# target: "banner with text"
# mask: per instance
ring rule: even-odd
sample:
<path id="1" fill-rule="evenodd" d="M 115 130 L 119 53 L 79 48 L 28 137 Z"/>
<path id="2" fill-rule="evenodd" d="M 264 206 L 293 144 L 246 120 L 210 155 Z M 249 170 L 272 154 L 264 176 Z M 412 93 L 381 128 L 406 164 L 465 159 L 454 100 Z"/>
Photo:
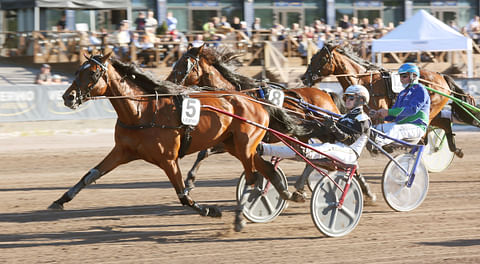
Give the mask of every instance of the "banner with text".
<path id="1" fill-rule="evenodd" d="M 54 85 L 50 86 L 30 85 L 24 86 L 6 86 L 0 87 L 0 122 L 34 121 L 45 120 L 58 120 L 81 119 L 93 119 L 116 118 L 116 113 L 108 100 L 89 101 L 83 104 L 78 109 L 73 110 L 64 106 L 62 96 L 69 85 Z"/>

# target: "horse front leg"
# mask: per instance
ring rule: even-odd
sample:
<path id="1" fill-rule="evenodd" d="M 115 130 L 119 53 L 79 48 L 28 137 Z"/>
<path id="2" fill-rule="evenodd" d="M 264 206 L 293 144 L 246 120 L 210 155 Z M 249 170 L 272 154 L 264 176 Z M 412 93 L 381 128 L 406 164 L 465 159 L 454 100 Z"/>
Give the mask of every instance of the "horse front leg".
<path id="1" fill-rule="evenodd" d="M 97 180 L 101 177 L 120 165 L 128 162 L 132 160 L 126 157 L 125 151 L 119 147 L 115 146 L 111 151 L 98 165 L 93 168 L 81 178 L 79 182 L 72 187 L 66 192 L 57 200 L 52 203 L 47 209 L 54 210 L 64 210 L 64 204 L 70 201 L 84 188 Z"/>
<path id="2" fill-rule="evenodd" d="M 182 205 L 191 207 L 193 209 L 203 216 L 221 217 L 221 211 L 215 206 L 203 206 L 194 201 L 189 194 L 182 180 L 182 176 L 178 164 L 178 160 L 167 160 L 169 161 L 164 161 L 159 165 L 165 172 L 176 191 L 178 197 Z"/>

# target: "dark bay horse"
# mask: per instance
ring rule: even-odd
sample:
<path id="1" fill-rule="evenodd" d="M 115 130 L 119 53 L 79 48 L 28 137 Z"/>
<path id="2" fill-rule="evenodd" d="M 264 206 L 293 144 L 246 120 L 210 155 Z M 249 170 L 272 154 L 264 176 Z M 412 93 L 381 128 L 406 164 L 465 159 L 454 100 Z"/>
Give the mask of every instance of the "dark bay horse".
<path id="1" fill-rule="evenodd" d="M 236 71 L 235 58 L 239 55 L 234 51 L 226 49 L 208 48 L 203 46 L 197 47 L 190 47 L 176 63 L 171 73 L 168 75 L 167 80 L 183 85 L 188 85 L 206 86 L 235 91 L 250 91 L 249 94 L 256 96 L 260 93 L 265 85 L 249 77 L 240 74 Z M 335 113 L 340 113 L 339 108 L 344 109 L 343 101 L 339 97 L 316 88 L 308 87 L 304 88 L 283 89 L 285 96 L 283 107 L 298 115 L 302 119 L 309 112 L 298 103 L 301 101 L 311 104 Z M 188 174 L 186 181 L 187 187 L 193 188 L 196 175 L 201 162 L 212 154 L 223 152 L 222 146 L 199 152 L 197 159 Z M 279 141 L 266 135 L 265 142 L 273 143 Z M 310 137 L 305 137 L 300 139 L 306 142 Z M 330 141 L 326 134 L 323 140 Z"/>
<path id="2" fill-rule="evenodd" d="M 312 86 L 316 83 L 321 81 L 325 77 L 332 75 L 337 75 L 338 80 L 344 89 L 353 84 L 361 84 L 369 89 L 371 99 L 368 107 L 372 109 L 388 108 L 392 106 L 396 96 L 391 89 L 389 71 L 386 69 L 371 63 L 359 57 L 348 47 L 342 47 L 330 43 L 326 43 L 323 48 L 314 55 L 302 78 L 303 83 L 308 86 Z M 452 130 L 450 118 L 442 118 L 439 114 L 449 100 L 450 99 L 434 92 L 429 92 L 431 100 L 430 119 L 430 124 L 437 127 L 444 129 L 447 137 L 449 149 L 459 157 L 463 157 L 463 152 L 456 147 Z M 425 70 L 420 70 L 420 81 L 425 85 L 449 95 L 453 93 L 456 98 L 466 101 L 468 96 L 454 81 L 450 76 Z M 454 103 L 451 110 L 464 122 L 478 126 L 471 116 L 467 114 Z"/>
<path id="3" fill-rule="evenodd" d="M 138 69 L 135 65 L 125 64 L 115 59 L 110 59 L 111 53 L 105 56 L 98 55 L 90 57 L 80 68 L 73 82 L 63 95 L 65 105 L 73 109 L 92 98 L 102 96 L 109 99 L 118 116 L 115 132 L 115 145 L 109 154 L 97 165 L 82 177 L 80 181 L 50 205 L 49 209 L 63 209 L 65 203 L 70 201 L 85 187 L 122 164 L 141 159 L 158 166 L 166 173 L 182 205 L 192 208 L 201 215 L 215 217 L 222 216 L 218 207 L 200 205 L 186 192 L 178 162 L 182 156 L 223 143 L 226 151 L 238 159 L 244 167 L 247 184 L 253 184 L 260 173 L 269 179 L 284 199 L 289 199 L 291 195 L 271 163 L 264 160 L 256 153 L 256 147 L 265 135 L 265 130 L 236 118 L 231 117 L 208 108 L 201 107 L 198 125 L 194 126 L 183 125 L 180 117 L 182 110 L 182 100 L 186 97 L 199 99 L 201 106 L 212 106 L 268 127 L 270 120 L 280 118 L 275 111 L 254 101 L 249 97 L 237 92 L 211 91 L 194 92 L 192 89 L 165 81 L 154 80 L 151 76 Z M 240 231 L 243 226 L 242 204 L 239 203 L 235 220 L 235 229 Z M 297 129 L 296 124 L 289 124 L 287 120 L 282 120 L 287 130 L 293 128 Z"/>

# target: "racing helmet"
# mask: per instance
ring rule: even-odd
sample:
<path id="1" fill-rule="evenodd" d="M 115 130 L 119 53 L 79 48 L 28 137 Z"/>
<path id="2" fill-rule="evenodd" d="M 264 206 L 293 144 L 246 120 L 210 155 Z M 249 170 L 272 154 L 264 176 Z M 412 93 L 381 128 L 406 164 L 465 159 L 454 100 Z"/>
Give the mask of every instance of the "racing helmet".
<path id="1" fill-rule="evenodd" d="M 411 63 L 405 63 L 399 68 L 398 73 L 399 74 L 401 74 L 408 73 L 410 76 L 411 83 L 416 84 L 419 82 L 420 73 L 419 69 L 415 64 Z M 410 85 L 408 84 L 403 84 L 404 88 L 406 88 Z M 413 76 L 414 73 L 417 76 Z"/>
<path id="2" fill-rule="evenodd" d="M 367 103 L 368 105 L 370 96 L 369 97 L 369 92 L 363 85 L 355 84 L 356 85 L 351 85 L 345 90 L 344 94 L 347 95 L 358 95 L 358 96 L 363 98 L 366 105 Z"/>
<path id="3" fill-rule="evenodd" d="M 414 64 L 412 63 L 405 63 L 399 68 L 398 72 L 399 74 L 408 73 L 413 73 L 417 75 L 417 77 L 420 76 L 419 68 Z"/>

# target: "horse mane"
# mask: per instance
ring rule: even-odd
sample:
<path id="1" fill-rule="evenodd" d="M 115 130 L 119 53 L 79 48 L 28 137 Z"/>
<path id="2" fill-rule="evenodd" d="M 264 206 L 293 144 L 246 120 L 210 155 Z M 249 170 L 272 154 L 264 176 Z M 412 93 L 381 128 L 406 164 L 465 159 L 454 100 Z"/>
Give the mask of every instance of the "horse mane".
<path id="1" fill-rule="evenodd" d="M 162 94 L 179 94 L 183 92 L 188 91 L 198 90 L 199 89 L 191 88 L 175 84 L 171 82 L 157 79 L 153 74 L 154 73 L 144 71 L 137 65 L 133 63 L 125 63 L 115 58 L 111 58 L 110 60 L 114 68 L 118 71 L 120 75 L 127 79 L 131 81 L 147 93 L 154 93 L 156 92 Z"/>
<path id="2" fill-rule="evenodd" d="M 384 68 L 360 57 L 357 52 L 354 51 L 352 46 L 350 44 L 347 44 L 343 45 L 339 45 L 335 50 L 339 52 L 340 54 L 344 55 L 356 63 L 367 69 L 369 71 L 387 71 L 388 73 L 388 70 Z M 334 42 L 327 42 L 326 45 L 333 46 L 334 46 Z"/>
<path id="3" fill-rule="evenodd" d="M 257 87 L 256 81 L 252 78 L 237 73 L 239 63 L 236 59 L 240 54 L 227 48 L 213 48 L 209 47 L 202 50 L 202 56 L 208 63 L 216 68 L 224 78 L 240 90 L 252 89 Z"/>

